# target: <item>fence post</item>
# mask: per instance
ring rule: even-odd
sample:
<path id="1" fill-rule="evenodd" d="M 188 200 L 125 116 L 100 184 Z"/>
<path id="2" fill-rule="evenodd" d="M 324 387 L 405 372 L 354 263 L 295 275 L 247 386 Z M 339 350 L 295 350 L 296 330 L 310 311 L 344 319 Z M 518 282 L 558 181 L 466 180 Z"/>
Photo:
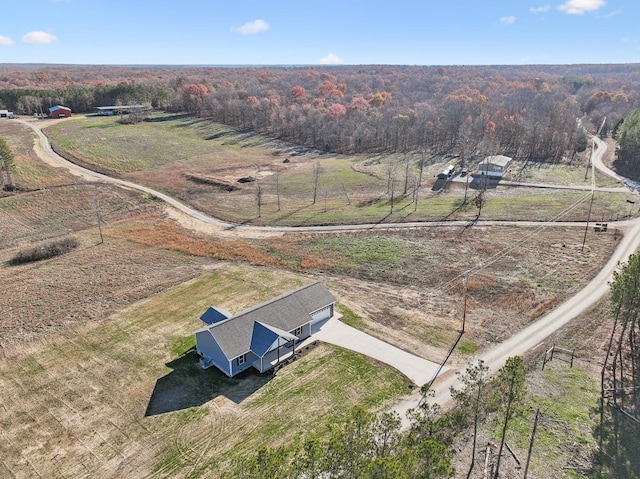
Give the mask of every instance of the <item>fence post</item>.
<path id="1" fill-rule="evenodd" d="M 571 369 L 573 367 L 573 363 L 575 350 L 572 350 L 571 360 L 570 365 Z"/>

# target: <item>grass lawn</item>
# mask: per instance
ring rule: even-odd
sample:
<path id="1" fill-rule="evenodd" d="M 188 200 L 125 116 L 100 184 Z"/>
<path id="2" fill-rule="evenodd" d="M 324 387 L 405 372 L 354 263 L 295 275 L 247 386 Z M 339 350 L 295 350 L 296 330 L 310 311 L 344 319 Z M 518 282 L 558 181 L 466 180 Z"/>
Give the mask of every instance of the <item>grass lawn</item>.
<path id="1" fill-rule="evenodd" d="M 597 438 L 593 436 L 599 419 L 597 412 L 600 394 L 599 385 L 590 373 L 578 366 L 570 368 L 568 364 L 559 360 L 555 360 L 545 366 L 545 370 L 535 370 L 528 377 L 532 415 L 514 421 L 513 431 L 507 439 L 522 452 L 521 458 L 525 458 L 529 443 L 535 411 L 538 407 L 541 413 L 536 434 L 529 472 L 535 477 L 550 477 L 567 478 L 582 477 L 587 471 L 583 468 L 589 464 L 597 447 Z"/>
<path id="2" fill-rule="evenodd" d="M 0 359 L 0 402 L 3 412 L 0 418 L 0 477 L 147 477 L 154 474 L 164 477 L 191 477 L 223 467 L 230 451 L 245 453 L 261 445 L 275 445 L 292 440 L 298 435 L 324 435 L 329 424 L 342 419 L 356 403 L 375 411 L 408 390 L 410 382 L 397 371 L 350 352 L 321 344 L 273 376 L 247 374 L 230 380 L 214 369 L 201 370 L 192 349 L 191 332 L 201 325 L 197 318 L 211 303 L 236 312 L 307 282 L 301 276 L 245 267 L 229 267 L 143 300 L 113 317 L 106 323 L 90 325 L 32 346 L 21 355 Z"/>
<path id="3" fill-rule="evenodd" d="M 591 470 L 598 445 L 597 428 L 599 417 L 598 410 L 600 391 L 598 382 L 589 371 L 590 366 L 577 360 L 572 369 L 568 363 L 556 358 L 541 370 L 539 363 L 537 369 L 528 371 L 526 382 L 529 393 L 522 403 L 523 411 L 510 420 L 505 441 L 520 462 L 519 466 L 508 448 L 504 448 L 499 477 L 522 477 L 526 462 L 536 411 L 540 411 L 527 477 L 564 479 L 592 477 Z M 487 445 L 491 443 L 492 461 L 495 465 L 502 429 L 502 418 L 499 414 L 483 419 L 479 426 L 474 470 L 471 478 L 481 478 Z M 457 446 L 456 463 L 457 477 L 465 477 L 472 455 L 472 430 L 460 437 Z"/>
<path id="4" fill-rule="evenodd" d="M 32 131 L 20 123 L 3 120 L 0 124 L 0 137 L 6 141 L 14 155 L 15 169 L 13 173 L 13 178 L 16 184 L 20 189 L 27 190 L 35 188 L 52 187 L 77 183 L 76 179 L 61 168 L 55 168 L 45 164 L 36 154 L 34 150 L 34 143 L 35 137 Z"/>

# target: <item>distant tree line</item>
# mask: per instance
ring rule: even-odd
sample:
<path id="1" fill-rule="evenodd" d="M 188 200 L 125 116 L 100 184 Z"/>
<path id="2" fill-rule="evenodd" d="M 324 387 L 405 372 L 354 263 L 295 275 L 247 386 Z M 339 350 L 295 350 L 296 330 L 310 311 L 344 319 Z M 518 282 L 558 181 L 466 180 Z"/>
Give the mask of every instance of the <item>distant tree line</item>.
<path id="1" fill-rule="evenodd" d="M 68 87 L 62 90 L 54 89 L 34 89 L 28 88 L 0 90 L 0 104 L 18 114 L 29 115 L 36 113 L 48 114 L 48 108 L 59 104 L 71 108 L 72 112 L 85 113 L 94 113 L 97 106 L 106 106 L 136 104 L 146 104 L 159 109 L 165 109 L 171 106 L 172 94 L 170 90 L 156 86 L 144 85 L 127 82 L 123 82 L 115 84 L 86 87 L 80 86 Z"/>
<path id="2" fill-rule="evenodd" d="M 456 155 L 464 159 L 474 155 L 501 154 L 533 161 L 559 161 L 585 149 L 586 141 L 583 126 L 601 130 L 605 136 L 632 110 L 640 106 L 640 84 L 631 65 L 427 67 L 395 66 L 271 67 L 260 68 L 81 67 L 20 68 L 11 64 L 0 68 L 0 105 L 21 114 L 31 114 L 60 103 L 77 112 L 93 112 L 94 106 L 145 103 L 159 109 L 188 113 L 239 128 L 323 150 L 349 154 L 403 152 Z"/>

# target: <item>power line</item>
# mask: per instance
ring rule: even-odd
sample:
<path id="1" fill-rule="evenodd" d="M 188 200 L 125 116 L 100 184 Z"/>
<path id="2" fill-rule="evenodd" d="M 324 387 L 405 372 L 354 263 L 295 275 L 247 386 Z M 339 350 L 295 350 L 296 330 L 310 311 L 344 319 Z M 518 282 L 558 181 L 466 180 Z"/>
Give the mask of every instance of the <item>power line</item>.
<path id="1" fill-rule="evenodd" d="M 479 272 L 506 256 L 509 252 L 527 242 L 532 237 L 537 235 L 554 224 L 560 219 L 569 213 L 590 198 L 592 193 L 590 192 L 584 196 L 551 219 L 543 223 L 532 232 L 525 235 L 522 239 L 498 252 L 482 263 L 459 274 L 450 280 L 437 287 L 435 291 L 443 292 L 453 284 L 458 282 L 461 278 L 470 276 Z"/>

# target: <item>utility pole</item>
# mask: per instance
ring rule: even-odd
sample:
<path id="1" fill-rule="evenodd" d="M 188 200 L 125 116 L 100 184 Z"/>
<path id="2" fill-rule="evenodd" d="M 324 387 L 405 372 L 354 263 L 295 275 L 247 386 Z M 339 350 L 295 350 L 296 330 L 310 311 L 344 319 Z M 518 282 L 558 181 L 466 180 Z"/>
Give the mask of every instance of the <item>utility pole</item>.
<path id="1" fill-rule="evenodd" d="M 532 431 L 528 452 L 525 468 L 523 476 L 523 479 L 526 479 L 529 467 L 535 436 L 539 417 L 540 413 L 540 408 L 537 408 L 536 414 Z"/>
<path id="2" fill-rule="evenodd" d="M 589 209 L 588 215 L 587 222 L 585 229 L 581 251 L 583 252 L 586 240 L 593 203 L 595 191 L 595 168 L 593 162 L 593 157 L 595 149 L 595 142 L 592 137 L 592 149 L 590 157 L 590 163 L 592 171 L 592 191 Z"/>
<path id="3" fill-rule="evenodd" d="M 262 195 L 262 189 L 260 184 L 258 184 L 257 187 L 256 191 L 256 195 L 258 211 L 258 218 L 261 218 Z"/>
<path id="4" fill-rule="evenodd" d="M 276 167 L 276 184 L 277 204 L 277 211 L 280 211 L 280 200 L 279 181 L 279 169 L 280 168 Z"/>
<path id="5" fill-rule="evenodd" d="M 462 325 L 461 334 L 465 333 L 466 314 L 467 304 L 467 277 L 465 276 L 462 281 L 463 285 L 463 314 Z"/>
<path id="6" fill-rule="evenodd" d="M 466 169 L 465 179 L 466 180 L 465 185 L 464 204 L 468 203 L 467 202 L 467 200 L 469 181 L 469 173 L 468 169 Z"/>
<path id="7" fill-rule="evenodd" d="M 100 215 L 98 201 L 96 197 L 94 195 L 94 209 L 96 214 L 98 227 L 99 231 L 100 240 L 99 244 L 103 244 L 104 242 L 102 229 L 101 222 L 101 217 Z"/>
<path id="8" fill-rule="evenodd" d="M 587 234 L 589 226 L 590 216 L 591 216 L 592 208 L 594 197 L 594 192 L 592 189 L 590 204 L 589 208 L 587 221 L 584 234 L 581 251 L 583 252 L 585 246 Z"/>

